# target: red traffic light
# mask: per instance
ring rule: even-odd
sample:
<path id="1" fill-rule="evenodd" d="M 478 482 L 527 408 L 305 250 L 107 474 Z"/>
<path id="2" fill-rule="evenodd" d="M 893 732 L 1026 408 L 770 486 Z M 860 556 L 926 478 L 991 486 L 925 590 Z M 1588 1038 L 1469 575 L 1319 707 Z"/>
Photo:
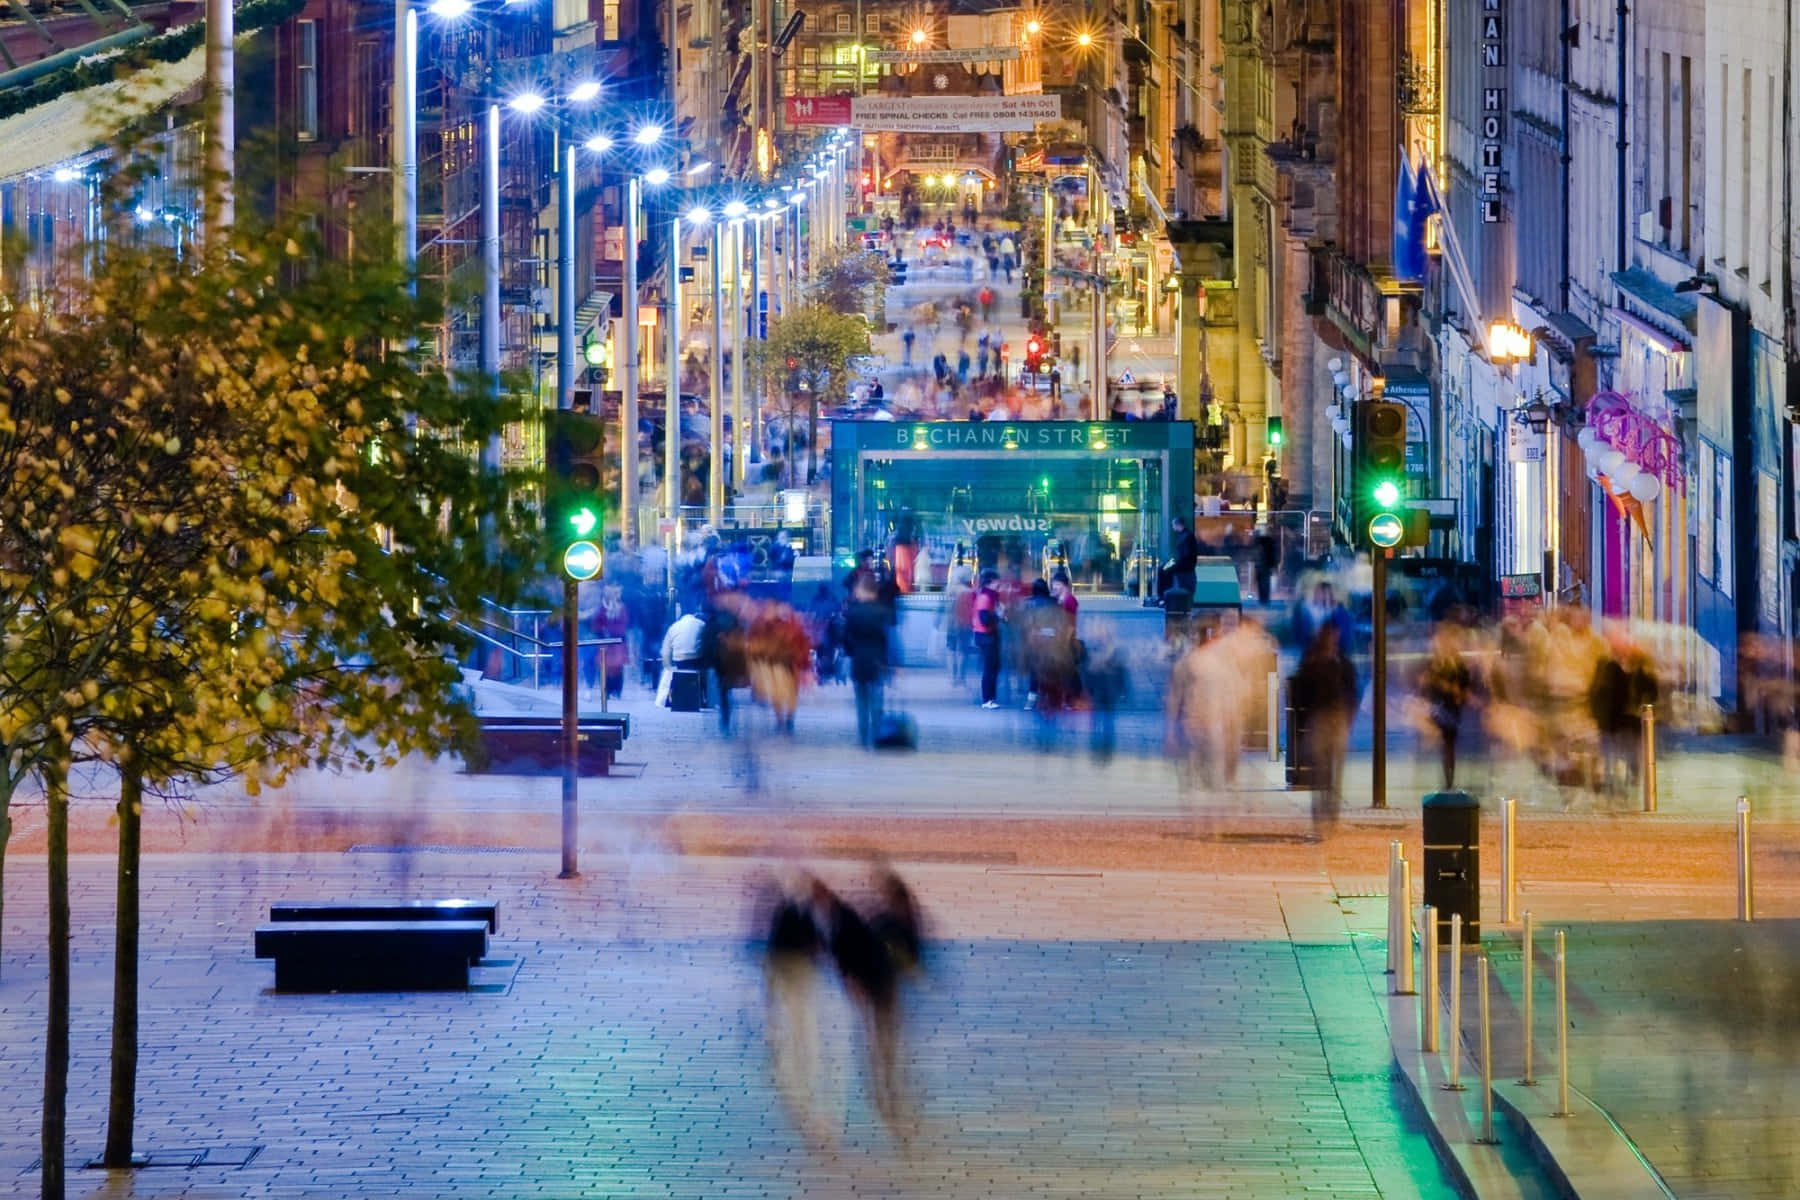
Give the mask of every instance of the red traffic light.
<path id="1" fill-rule="evenodd" d="M 1026 347 L 1026 352 L 1028 357 L 1035 357 L 1041 353 L 1042 349 L 1041 343 L 1035 337 L 1028 340 Z"/>
<path id="2" fill-rule="evenodd" d="M 798 363 L 796 357 L 788 357 L 786 361 L 786 365 L 789 370 L 797 369 Z"/>

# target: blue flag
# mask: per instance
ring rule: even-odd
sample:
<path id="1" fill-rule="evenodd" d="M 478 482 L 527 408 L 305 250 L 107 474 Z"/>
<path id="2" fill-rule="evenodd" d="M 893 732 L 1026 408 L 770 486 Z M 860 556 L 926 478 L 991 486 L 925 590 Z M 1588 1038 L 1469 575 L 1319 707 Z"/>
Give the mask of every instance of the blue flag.
<path id="1" fill-rule="evenodd" d="M 1416 278 L 1407 272 L 1409 239 L 1415 184 L 1410 163 L 1410 155 L 1402 151 L 1399 160 L 1394 205 L 1391 260 L 1396 277 L 1403 280 Z"/>
<path id="2" fill-rule="evenodd" d="M 1427 249 L 1427 234 L 1430 217 L 1439 212 L 1435 182 L 1429 172 L 1429 162 L 1421 158 L 1417 172 L 1409 215 L 1408 242 L 1412 265 L 1416 267 L 1415 278 L 1422 281 L 1425 275 L 1428 260 Z"/>

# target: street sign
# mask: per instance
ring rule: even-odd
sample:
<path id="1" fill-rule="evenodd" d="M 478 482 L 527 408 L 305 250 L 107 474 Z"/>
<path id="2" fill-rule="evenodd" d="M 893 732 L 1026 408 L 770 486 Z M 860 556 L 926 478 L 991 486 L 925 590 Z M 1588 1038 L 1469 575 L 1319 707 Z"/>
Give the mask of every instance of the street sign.
<path id="1" fill-rule="evenodd" d="M 1022 54 L 1017 46 L 986 46 L 984 47 L 927 49 L 921 50 L 870 50 L 866 52 L 866 61 L 871 64 L 956 64 L 972 62 L 1017 61 Z"/>
<path id="2" fill-rule="evenodd" d="M 808 125 L 841 126 L 852 124 L 852 98 L 847 96 L 790 96 L 785 99 L 786 123 L 790 126 Z"/>
<path id="3" fill-rule="evenodd" d="M 1061 120 L 1062 112 L 1060 95 L 973 96 L 923 96 L 883 95 L 854 97 L 851 117 L 848 123 L 866 132 L 960 132 L 1032 131 L 1039 122 Z"/>
<path id="4" fill-rule="evenodd" d="M 591 580 L 600 574 L 603 562 L 603 555 L 599 547 L 591 541 L 582 540 L 570 544 L 565 551 L 563 558 L 563 567 L 569 578 L 578 581 Z"/>
<path id="5" fill-rule="evenodd" d="M 1121 372 L 1117 379 L 1117 386 L 1123 388 L 1135 386 L 1136 382 L 1135 375 L 1129 368 Z"/>
<path id="6" fill-rule="evenodd" d="M 1399 515 L 1389 512 L 1383 512 L 1374 516 L 1369 523 L 1368 531 L 1371 544 L 1382 549 L 1390 549 L 1399 545 L 1405 536 L 1405 526 Z"/>

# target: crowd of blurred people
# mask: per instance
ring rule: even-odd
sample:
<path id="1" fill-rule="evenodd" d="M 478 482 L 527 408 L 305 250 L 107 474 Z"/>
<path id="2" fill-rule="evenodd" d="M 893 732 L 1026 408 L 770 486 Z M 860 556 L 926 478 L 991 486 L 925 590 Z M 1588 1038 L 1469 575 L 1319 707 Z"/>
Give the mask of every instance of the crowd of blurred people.
<path id="1" fill-rule="evenodd" d="M 581 591 L 582 687 L 618 698 L 633 670 L 665 705 L 715 709 L 721 730 L 730 731 L 744 695 L 770 712 L 775 730 L 790 732 L 809 686 L 849 684 L 860 744 L 878 748 L 894 716 L 890 685 L 900 659 L 904 567 L 894 545 L 862 552 L 846 576 L 817 582 L 790 598 L 784 548 L 700 532 L 670 563 L 661 547 L 616 546 L 609 556 L 607 579 Z M 1617 796 L 1638 783 L 1645 707 L 1666 703 L 1669 690 L 1655 655 L 1624 621 L 1597 626 L 1581 606 L 1515 610 L 1496 622 L 1453 595 L 1419 604 L 1416 614 L 1436 613 L 1425 634 L 1397 642 L 1389 677 L 1402 729 L 1410 727 L 1436 757 L 1445 789 L 1459 785 L 1468 751 L 1519 755 L 1557 786 Z M 1097 758 L 1115 753 L 1117 716 L 1146 648 L 1122 645 L 1110 621 L 1083 622 L 1081 597 L 1067 569 L 1006 560 L 986 568 L 959 553 L 936 604 L 935 627 L 949 684 L 985 710 L 1029 711 L 1045 748 L 1067 745 L 1067 734 L 1084 723 Z M 1149 701 L 1163 711 L 1165 745 L 1186 790 L 1234 788 L 1247 736 L 1263 737 L 1264 681 L 1277 667 L 1279 647 L 1264 622 L 1249 617 L 1193 627 L 1188 637 L 1165 643 Z M 1366 630 L 1339 588 L 1357 576 L 1307 575 L 1285 615 L 1269 610 L 1289 647 L 1286 718 L 1292 785 L 1314 790 L 1317 820 L 1336 819 L 1350 734 L 1367 692 Z M 1180 587 L 1200 550 L 1191 531 L 1181 528 L 1163 582 Z M 679 675 L 694 677 L 683 705 Z"/>

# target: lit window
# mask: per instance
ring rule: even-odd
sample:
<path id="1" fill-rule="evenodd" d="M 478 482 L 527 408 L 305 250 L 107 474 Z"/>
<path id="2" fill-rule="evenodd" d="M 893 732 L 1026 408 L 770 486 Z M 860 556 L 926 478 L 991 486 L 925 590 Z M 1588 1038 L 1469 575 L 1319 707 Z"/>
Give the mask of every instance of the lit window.
<path id="1" fill-rule="evenodd" d="M 296 135 L 299 140 L 312 141 L 318 137 L 317 20 L 301 20 L 296 22 Z"/>

